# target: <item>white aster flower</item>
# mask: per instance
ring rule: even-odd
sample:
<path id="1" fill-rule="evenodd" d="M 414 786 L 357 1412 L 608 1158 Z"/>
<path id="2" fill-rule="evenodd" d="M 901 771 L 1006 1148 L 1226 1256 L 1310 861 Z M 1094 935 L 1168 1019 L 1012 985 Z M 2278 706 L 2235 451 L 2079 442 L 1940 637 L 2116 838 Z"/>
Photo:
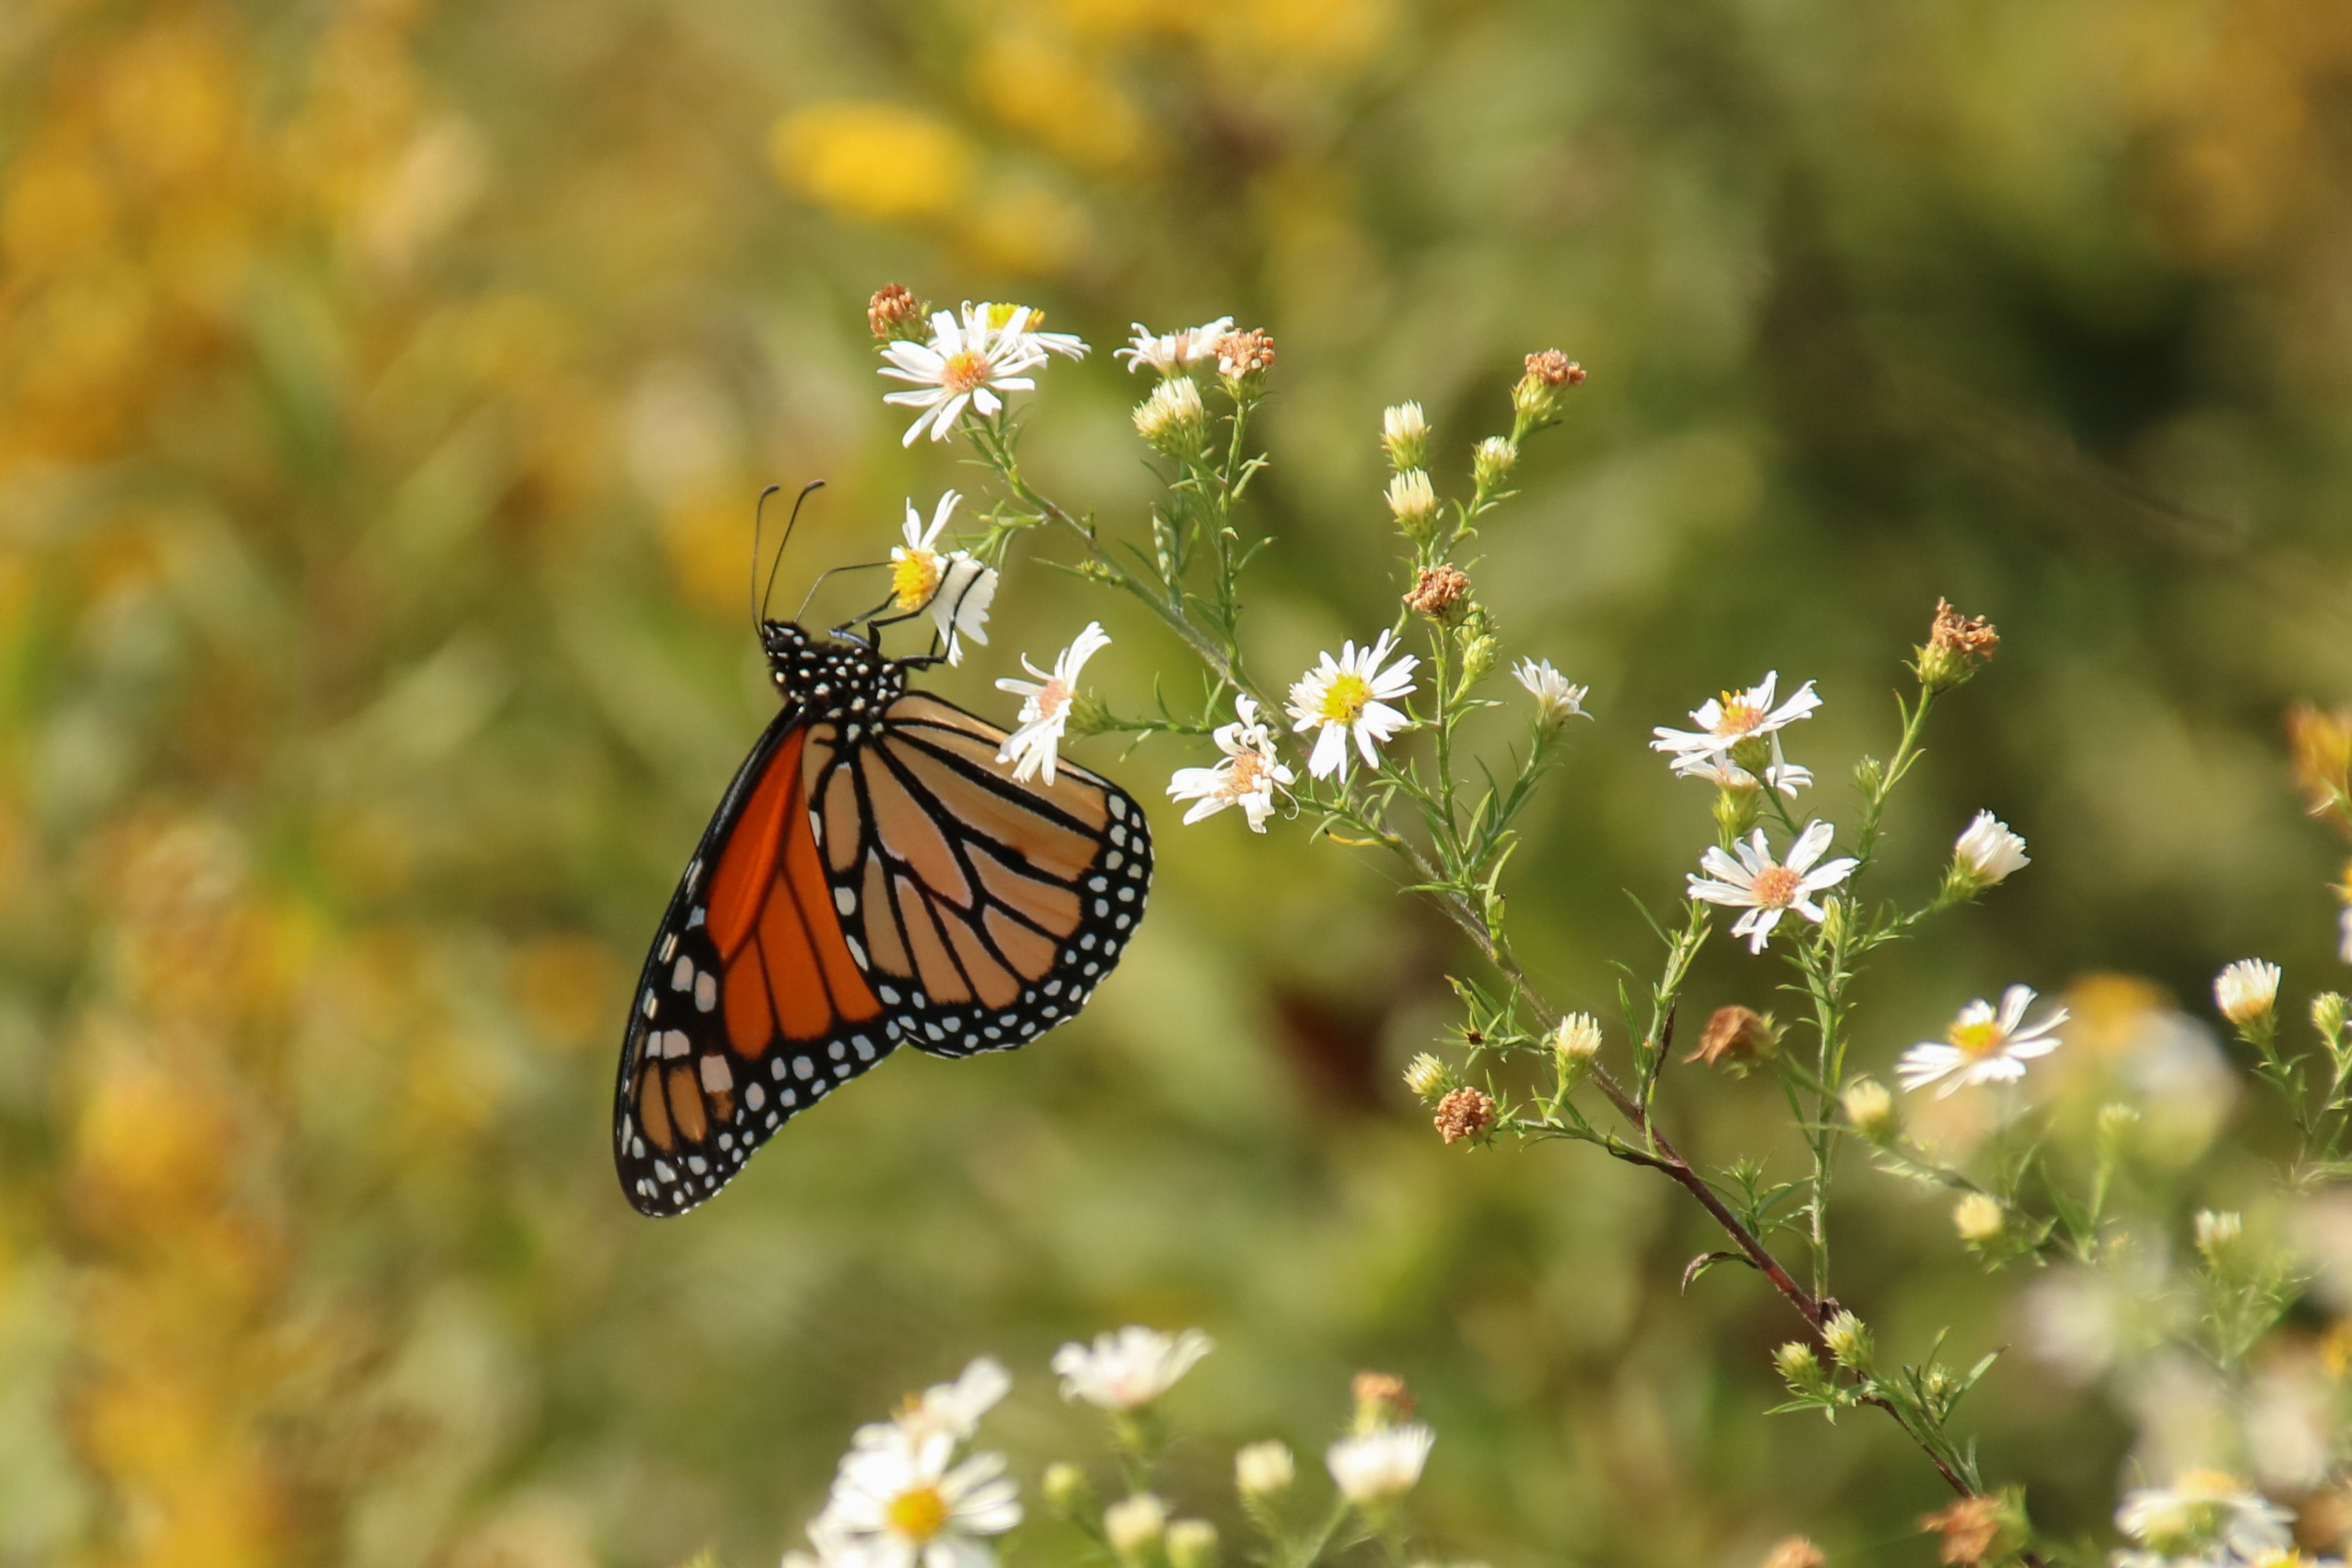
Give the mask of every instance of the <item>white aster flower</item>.
<path id="1" fill-rule="evenodd" d="M 1692 711 L 1690 717 L 1700 728 L 1696 732 L 1655 727 L 1651 749 L 1679 755 L 1721 755 L 1743 741 L 1773 733 L 1788 724 L 1809 716 L 1822 702 L 1810 680 L 1777 708 L 1773 707 L 1778 672 L 1769 672 L 1759 685 L 1742 692 L 1726 692 Z"/>
<path id="2" fill-rule="evenodd" d="M 934 439 L 945 440 L 968 406 L 982 416 L 992 416 L 1002 408 L 1003 393 L 1034 389 L 1034 381 L 1026 374 L 1043 363 L 1046 353 L 1025 332 L 1030 312 L 1017 306 L 1002 322 L 994 321 L 990 309 L 966 303 L 959 316 L 942 310 L 932 316 L 933 334 L 927 343 L 896 341 L 883 346 L 884 376 L 914 384 L 910 389 L 885 394 L 884 402 L 921 410 L 901 440 L 908 447 L 929 427 Z"/>
<path id="3" fill-rule="evenodd" d="M 1414 690 L 1411 677 L 1419 661 L 1413 655 L 1402 654 L 1384 668 L 1381 667 L 1394 649 L 1392 634 L 1384 630 L 1374 644 L 1360 651 L 1350 640 L 1336 660 L 1327 650 L 1320 655 L 1320 664 L 1290 686 L 1286 707 L 1296 732 L 1318 730 L 1307 771 L 1318 779 L 1337 773 L 1344 784 L 1349 768 L 1348 744 L 1351 737 L 1366 766 L 1378 767 L 1377 745 L 1387 742 L 1407 721 L 1405 714 L 1389 704 Z"/>
<path id="4" fill-rule="evenodd" d="M 837 1531 L 843 1552 L 862 1568 L 990 1568 L 995 1558 L 982 1538 L 1005 1532 L 1023 1518 L 1015 1484 L 1003 1474 L 1005 1463 L 1001 1454 L 980 1454 L 949 1468 L 956 1441 L 946 1432 L 934 1432 L 918 1440 L 899 1439 L 854 1450 L 845 1458 L 825 1510 L 830 1531 Z"/>
<path id="5" fill-rule="evenodd" d="M 1435 1436 L 1432 1428 L 1418 1422 L 1382 1427 L 1336 1441 L 1327 1452 L 1327 1466 L 1342 1496 L 1360 1506 L 1381 1502 L 1407 1492 L 1418 1483 Z"/>
<path id="6" fill-rule="evenodd" d="M 1052 1358 L 1052 1369 L 1063 1376 L 1062 1392 L 1065 1400 L 1081 1399 L 1107 1410 L 1120 1412 L 1135 1410 L 1160 1397 L 1213 1349 L 1213 1342 L 1197 1328 L 1173 1336 L 1142 1326 L 1129 1326 L 1116 1332 L 1097 1335 L 1091 1347 L 1074 1342 L 1064 1344 Z"/>
<path id="7" fill-rule="evenodd" d="M 2217 1006 L 2226 1020 L 2242 1028 L 2262 1020 L 2273 1011 L 2283 972 L 2278 965 L 2258 959 L 2247 959 L 2230 963 L 2217 976 L 2213 985 Z"/>
<path id="8" fill-rule="evenodd" d="M 1770 737 L 1770 760 L 1765 769 L 1761 784 L 1756 775 L 1721 753 L 1692 752 L 1675 756 L 1671 765 L 1675 776 L 1698 779 L 1716 784 L 1718 788 L 1744 792 L 1769 786 L 1792 800 L 1801 789 L 1811 785 L 1814 777 L 1807 767 L 1787 762 L 1779 735 Z"/>
<path id="9" fill-rule="evenodd" d="M 1018 347 L 1039 355 L 1053 353 L 1074 360 L 1081 360 L 1090 352 L 1089 345 L 1075 334 L 1039 331 L 1045 317 L 1043 310 L 1009 302 L 982 302 L 971 310 L 994 328 L 1016 337 Z"/>
<path id="10" fill-rule="evenodd" d="M 942 1433 L 957 1443 L 971 1437 L 982 1417 L 1009 1392 L 1012 1379 L 1003 1365 L 985 1355 L 971 1361 L 955 1383 L 933 1385 L 918 1397 L 910 1395 L 904 1408 L 890 1420 L 859 1426 L 852 1441 L 856 1448 L 885 1447 L 896 1442 L 917 1444 Z"/>
<path id="11" fill-rule="evenodd" d="M 1954 845 L 1956 863 L 1970 882 L 1978 887 L 1990 887 L 2004 880 L 2016 870 L 2031 863 L 2025 852 L 2026 841 L 1989 812 L 1980 810 Z"/>
<path id="12" fill-rule="evenodd" d="M 1590 687 L 1570 685 L 1548 659 L 1522 658 L 1513 670 L 1515 678 L 1535 700 L 1538 721 L 1547 726 L 1558 726 L 1572 716 L 1590 717 L 1581 705 Z"/>
<path id="13" fill-rule="evenodd" d="M 2120 1530 L 2168 1557 L 2204 1556 L 2223 1546 L 2242 1558 L 2252 1559 L 2290 1547 L 2293 1512 L 2269 1501 L 2233 1477 L 2217 1470 L 2197 1469 L 2179 1474 L 2170 1487 L 2137 1489 L 2126 1495 L 2115 1518 Z"/>
<path id="14" fill-rule="evenodd" d="M 998 585 L 998 574 L 961 550 L 941 553 L 935 545 L 961 497 L 951 489 L 943 494 L 927 528 L 909 498 L 903 530 L 904 543 L 891 550 L 894 606 L 905 614 L 928 608 L 945 644 L 945 656 L 951 665 L 960 663 L 964 637 L 984 647 L 988 641 L 984 629 L 990 605 Z"/>
<path id="15" fill-rule="evenodd" d="M 1896 1061 L 1896 1073 L 1903 1088 L 1909 1092 L 1943 1080 L 1937 1098 L 1946 1098 L 1962 1087 L 1990 1082 L 2014 1082 L 2024 1076 L 2026 1061 L 2050 1054 L 2063 1042 L 2053 1031 L 2070 1016 L 2062 1006 L 2033 1025 L 2021 1026 L 2024 1015 L 2037 994 L 2022 984 L 2010 986 L 2003 994 L 1997 1015 L 1991 1003 L 1978 998 L 1961 1010 L 1941 1041 L 1916 1043 Z"/>
<path id="16" fill-rule="evenodd" d="M 1234 805 L 1243 807 L 1251 830 L 1263 834 L 1265 821 L 1275 809 L 1275 790 L 1291 785 L 1295 776 L 1288 767 L 1277 760 L 1271 733 L 1260 719 L 1255 700 L 1245 695 L 1235 696 L 1236 721 L 1215 730 L 1212 738 L 1225 754 L 1224 761 L 1212 766 L 1177 769 L 1167 787 L 1171 799 L 1196 801 L 1182 820 L 1188 826 Z"/>
<path id="17" fill-rule="evenodd" d="M 1163 376 L 1172 375 L 1194 364 L 1214 360 L 1214 342 L 1233 328 L 1233 318 L 1225 315 L 1202 326 L 1157 336 L 1140 322 L 1132 323 L 1134 335 L 1129 347 L 1114 351 L 1115 357 L 1128 359 L 1130 373 L 1149 365 Z"/>
<path id="18" fill-rule="evenodd" d="M 1790 850 L 1785 863 L 1773 860 L 1762 828 L 1756 829 L 1748 840 L 1736 842 L 1737 859 L 1717 847 L 1708 848 L 1702 858 L 1702 868 L 1709 876 L 1688 876 L 1690 898 L 1748 910 L 1732 927 L 1733 934 L 1748 936 L 1751 953 L 1759 953 L 1784 913 L 1791 910 L 1818 925 L 1825 915 L 1812 896 L 1844 880 L 1859 863 L 1853 858 L 1841 858 L 1815 866 L 1834 837 L 1834 829 L 1827 822 L 1810 820 Z"/>
<path id="19" fill-rule="evenodd" d="M 1069 647 L 1057 656 L 1052 673 L 1040 670 L 1023 655 L 1023 665 L 1035 679 L 999 679 L 995 683 L 999 689 L 1024 697 L 1017 727 L 1007 738 L 997 755 L 998 763 L 1013 763 L 1013 779 L 1024 782 L 1040 772 L 1048 786 L 1055 780 L 1058 744 L 1066 731 L 1078 675 L 1087 660 L 1112 641 L 1097 622 L 1090 621 Z"/>

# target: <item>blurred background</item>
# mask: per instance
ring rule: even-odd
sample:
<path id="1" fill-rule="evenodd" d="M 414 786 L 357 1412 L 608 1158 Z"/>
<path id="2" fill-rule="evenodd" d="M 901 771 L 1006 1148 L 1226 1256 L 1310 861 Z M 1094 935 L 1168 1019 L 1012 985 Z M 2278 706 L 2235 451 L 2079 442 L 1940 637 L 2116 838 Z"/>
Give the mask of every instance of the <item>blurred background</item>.
<path id="1" fill-rule="evenodd" d="M 1647 730 L 1772 668 L 1829 699 L 1791 740 L 1836 816 L 1853 755 L 1891 745 L 1898 667 L 1941 594 L 2000 626 L 2000 660 L 1938 712 L 1927 763 L 1892 813 L 1885 887 L 1922 890 L 1979 805 L 2032 840 L 2032 868 L 1885 959 L 1864 984 L 1861 1063 L 1877 1065 L 2011 981 L 2063 991 L 2084 1019 L 2047 1092 L 2140 1097 L 2157 1128 L 2132 1202 L 2228 1201 L 2276 1131 L 2201 1024 L 2211 970 L 2252 952 L 2287 965 L 2289 1005 L 2332 984 L 2337 841 L 2299 814 L 2278 725 L 2290 700 L 2352 698 L 2352 13 L 2336 0 L 594 0 L 16 1 L 0 33 L 0 1563 L 544 1565 L 772 1562 L 819 1503 L 851 1426 L 989 1351 L 1019 1380 L 995 1430 L 1022 1476 L 1092 1441 L 1043 1367 L 1055 1344 L 1129 1321 L 1209 1329 L 1220 1349 L 1177 1394 L 1176 1497 L 1230 1523 L 1229 1447 L 1270 1434 L 1318 1453 L 1363 1365 L 1405 1373 L 1441 1435 L 1420 1509 L 1438 1560 L 1744 1565 L 1797 1529 L 1852 1563 L 1930 1561 L 1911 1523 L 1939 1485 L 1889 1423 L 1770 1416 L 1767 1352 L 1796 1321 L 1749 1276 L 1677 1279 L 1711 1236 L 1664 1185 L 1577 1148 L 1445 1150 L 1396 1073 L 1444 1025 L 1458 947 L 1370 860 L 1162 810 L 1156 908 L 1127 964 L 1077 1023 L 1013 1056 L 897 1062 L 791 1129 L 708 1209 L 656 1224 L 621 1201 L 605 1131 L 626 985 L 709 809 L 772 706 L 744 615 L 753 494 L 824 477 L 778 590 L 788 607 L 820 567 L 883 553 L 905 503 L 979 480 L 952 447 L 902 450 L 861 310 L 873 288 L 1035 302 L 1098 352 L 1045 372 L 1028 450 L 1043 482 L 1125 528 L 1150 494 L 1113 347 L 1136 316 L 1162 330 L 1231 312 L 1278 340 L 1251 651 L 1272 679 L 1392 614 L 1379 409 L 1417 395 L 1437 424 L 1440 479 L 1501 426 L 1522 353 L 1558 345 L 1590 369 L 1568 427 L 1537 441 L 1475 574 L 1507 641 L 1592 684 L 1596 717 L 1531 817 L 1511 889 L 1522 953 L 1557 1000 L 1612 1013 L 1616 962 L 1657 958 L 1624 889 L 1662 907 L 1711 832 L 1704 788 L 1669 783 Z M 2191 1393 L 2127 1364 L 2054 1272 L 1983 1279 L 1936 1201 L 1854 1163 L 1845 1175 L 1839 1289 L 1898 1355 L 2012 1346 L 1962 1419 L 2051 1530 L 2097 1537 L 2134 1462 L 2161 1468 Z M 1178 657 L 1132 617 L 1016 552 L 986 648 L 942 688 L 992 713 L 992 679 L 1104 613 L 1120 639 L 1087 673 L 1130 710 Z M 1696 1155 L 1787 1145 L 1772 1084 L 1675 1069 L 1669 1125 Z M 1717 943 L 1691 1003 L 1775 1005 L 1779 972 Z M 1149 801 L 1191 752 L 1078 748 Z M 2275 1354 L 2312 1357 L 2326 1315 L 2305 1308 Z"/>

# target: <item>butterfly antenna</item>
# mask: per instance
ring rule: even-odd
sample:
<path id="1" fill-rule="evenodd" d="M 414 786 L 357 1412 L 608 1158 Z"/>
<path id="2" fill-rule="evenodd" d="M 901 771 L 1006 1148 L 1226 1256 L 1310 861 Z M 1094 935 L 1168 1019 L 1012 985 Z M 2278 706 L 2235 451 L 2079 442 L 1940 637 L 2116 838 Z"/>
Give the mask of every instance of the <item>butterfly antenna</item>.
<path id="1" fill-rule="evenodd" d="M 764 621 L 767 605 L 772 594 L 773 584 L 803 507 L 809 496 L 824 486 L 825 480 L 813 480 L 803 487 L 797 496 L 777 553 L 755 607 L 754 616 L 755 627 Z M 772 485 L 762 492 L 761 500 L 762 508 L 768 496 L 775 494 L 782 487 Z M 755 552 L 757 545 L 757 528 L 755 523 Z M 757 557 L 755 553 L 755 577 Z"/>
<path id="2" fill-rule="evenodd" d="M 753 627 L 756 635 L 761 625 L 762 605 L 757 595 L 757 586 L 760 581 L 759 566 L 761 559 L 761 540 L 765 502 L 781 489 L 781 485 L 772 483 L 761 490 L 755 504 L 755 533 L 749 584 L 753 595 L 751 605 Z"/>

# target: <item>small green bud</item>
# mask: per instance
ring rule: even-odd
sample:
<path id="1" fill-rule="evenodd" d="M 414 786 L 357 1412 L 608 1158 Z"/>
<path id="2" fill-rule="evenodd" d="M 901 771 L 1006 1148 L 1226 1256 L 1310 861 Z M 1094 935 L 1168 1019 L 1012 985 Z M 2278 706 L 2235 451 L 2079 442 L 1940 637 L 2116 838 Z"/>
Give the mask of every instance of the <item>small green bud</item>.
<path id="1" fill-rule="evenodd" d="M 1780 1346 L 1773 1355 L 1775 1367 L 1792 1391 L 1801 1395 L 1820 1394 L 1827 1387 L 1823 1371 L 1812 1348 L 1804 1342 L 1792 1341 Z"/>
<path id="2" fill-rule="evenodd" d="M 1855 763 L 1853 776 L 1857 791 L 1866 798 L 1874 797 L 1884 785 L 1885 771 L 1883 763 L 1875 757 L 1865 755 Z"/>
<path id="3" fill-rule="evenodd" d="M 1428 1052 L 1417 1054 L 1408 1064 L 1403 1074 L 1405 1083 L 1411 1092 L 1423 1100 L 1433 1102 L 1454 1086 L 1452 1074 L 1439 1058 Z"/>
<path id="4" fill-rule="evenodd" d="M 1963 1241 L 1973 1247 L 1982 1247 L 1999 1237 L 2005 1227 L 2005 1212 L 1998 1200 L 1983 1193 L 1969 1193 L 1959 1200 L 1952 1213 L 1955 1228 Z"/>
<path id="5" fill-rule="evenodd" d="M 1393 469 L 1400 473 L 1425 468 L 1430 429 L 1422 406 L 1416 402 L 1408 402 L 1384 409 L 1381 443 Z"/>
<path id="6" fill-rule="evenodd" d="M 1215 1568 L 1219 1555 L 1219 1535 L 1215 1526 L 1206 1520 L 1186 1519 L 1171 1522 L 1166 1529 L 1165 1547 L 1171 1568 Z"/>
<path id="7" fill-rule="evenodd" d="M 2141 1118 L 2138 1110 L 2133 1106 L 2119 1102 L 2104 1105 L 2098 1112 L 2096 1126 L 2097 1149 L 2100 1158 L 2112 1162 L 2121 1157 Z"/>
<path id="8" fill-rule="evenodd" d="M 1478 443 L 1473 454 L 1473 478 L 1478 489 L 1490 494 L 1501 487 L 1516 465 L 1518 455 L 1517 447 L 1507 437 L 1491 437 Z"/>
<path id="9" fill-rule="evenodd" d="M 1093 1488 L 1084 1470 L 1070 1462 L 1057 1461 L 1047 1466 L 1041 1478 L 1041 1491 L 1050 1506 L 1062 1517 L 1070 1517 L 1090 1510 L 1094 1501 Z"/>
<path id="10" fill-rule="evenodd" d="M 2340 993 L 2326 992 L 2314 997 L 2310 1005 L 2311 1019 L 2314 1027 L 2331 1046 L 2345 1030 L 2347 1006 L 2346 997 Z"/>
<path id="11" fill-rule="evenodd" d="M 1074 738 L 1107 732 L 1116 727 L 1116 721 L 1104 699 L 1091 689 L 1082 689 L 1072 696 L 1066 723 L 1066 733 Z"/>
<path id="12" fill-rule="evenodd" d="M 1864 1077 L 1849 1083 L 1841 1094 L 1841 1103 L 1848 1120 L 1857 1133 L 1874 1144 L 1884 1144 L 1899 1132 L 1899 1111 L 1892 1094 L 1881 1082 Z"/>
<path id="13" fill-rule="evenodd" d="M 1496 661 L 1498 644 L 1494 635 L 1480 633 L 1465 637 L 1461 649 L 1461 660 L 1464 684 L 1474 684 L 1491 672 Z"/>
<path id="14" fill-rule="evenodd" d="M 1840 1310 L 1824 1325 L 1822 1331 L 1823 1342 L 1840 1365 L 1852 1372 L 1865 1374 L 1870 1371 L 1874 1347 L 1867 1327 L 1852 1310 Z"/>

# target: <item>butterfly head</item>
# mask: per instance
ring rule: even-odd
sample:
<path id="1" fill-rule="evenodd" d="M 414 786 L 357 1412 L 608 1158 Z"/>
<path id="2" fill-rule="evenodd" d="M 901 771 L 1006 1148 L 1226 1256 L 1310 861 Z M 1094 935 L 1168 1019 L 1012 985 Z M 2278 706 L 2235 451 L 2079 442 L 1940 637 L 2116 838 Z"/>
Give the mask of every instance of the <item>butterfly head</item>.
<path id="1" fill-rule="evenodd" d="M 849 714 L 879 710 L 904 690 L 905 677 L 902 666 L 866 643 L 813 637 L 797 623 L 768 620 L 761 624 L 762 645 L 770 664 L 772 679 L 787 703 L 801 704 L 824 711 Z"/>

